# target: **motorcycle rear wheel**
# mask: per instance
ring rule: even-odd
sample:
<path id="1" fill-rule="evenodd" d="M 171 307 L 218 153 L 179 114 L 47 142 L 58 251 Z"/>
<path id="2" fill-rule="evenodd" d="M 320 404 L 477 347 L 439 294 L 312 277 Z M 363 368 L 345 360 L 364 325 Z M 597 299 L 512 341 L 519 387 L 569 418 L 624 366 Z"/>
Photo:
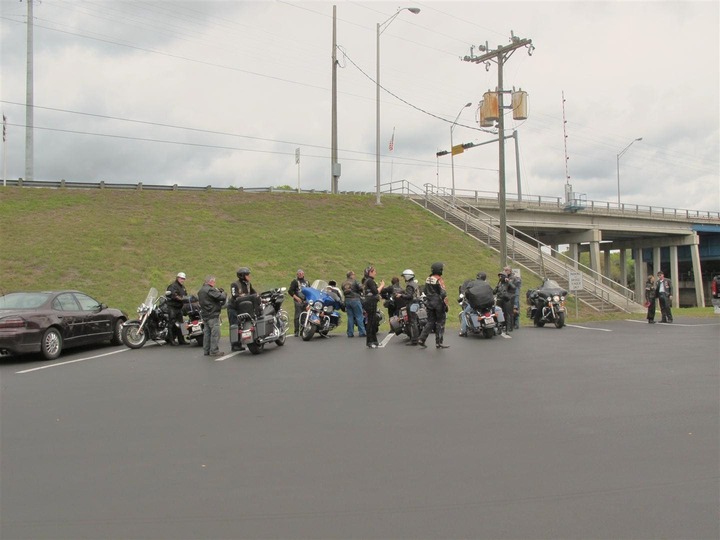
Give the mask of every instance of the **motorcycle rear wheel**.
<path id="1" fill-rule="evenodd" d="M 259 344 L 255 342 L 247 343 L 247 347 L 250 352 L 254 355 L 256 355 L 260 354 L 264 347 L 264 344 Z"/>
<path id="2" fill-rule="evenodd" d="M 139 324 L 132 324 L 124 326 L 122 329 L 121 336 L 122 341 L 128 348 L 135 349 L 142 348 L 146 342 L 148 338 L 146 330 L 139 334 Z"/>
<path id="3" fill-rule="evenodd" d="M 484 328 L 483 330 L 483 334 L 486 339 L 488 339 L 492 338 L 495 334 L 495 328 Z"/>

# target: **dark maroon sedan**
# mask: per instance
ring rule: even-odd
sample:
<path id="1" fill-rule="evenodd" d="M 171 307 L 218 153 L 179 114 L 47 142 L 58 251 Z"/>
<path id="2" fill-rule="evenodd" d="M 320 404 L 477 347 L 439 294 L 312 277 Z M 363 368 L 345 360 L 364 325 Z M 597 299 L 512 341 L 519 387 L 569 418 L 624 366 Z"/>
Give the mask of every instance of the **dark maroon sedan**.
<path id="1" fill-rule="evenodd" d="M 63 348 L 109 341 L 115 345 L 121 344 L 120 335 L 121 324 L 127 319 L 126 314 L 120 310 L 112 308 L 79 291 L 69 290 L 65 291 L 16 292 L 0 296 L 0 355 L 12 355 L 41 352 L 46 359 L 51 360 L 59 356 Z"/>

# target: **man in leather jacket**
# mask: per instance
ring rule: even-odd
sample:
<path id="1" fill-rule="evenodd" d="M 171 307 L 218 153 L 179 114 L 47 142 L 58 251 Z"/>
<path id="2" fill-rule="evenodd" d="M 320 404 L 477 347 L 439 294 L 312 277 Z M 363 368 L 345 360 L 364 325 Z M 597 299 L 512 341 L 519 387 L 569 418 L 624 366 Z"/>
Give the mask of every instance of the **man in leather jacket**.
<path id="1" fill-rule="evenodd" d="M 500 272 L 498 275 L 499 279 L 498 283 L 494 290 L 497 297 L 497 303 L 501 308 L 503 312 L 505 321 L 505 334 L 512 332 L 514 324 L 513 308 L 516 289 L 514 280 L 504 272 Z"/>
<path id="2" fill-rule="evenodd" d="M 299 336 L 299 318 L 305 307 L 305 299 L 301 289 L 310 285 L 309 284 L 305 277 L 305 272 L 299 268 L 296 274 L 296 278 L 292 280 L 288 292 L 289 296 L 293 298 L 294 304 L 294 335 Z"/>
<path id="3" fill-rule="evenodd" d="M 204 284 L 198 292 L 198 297 L 204 325 L 203 350 L 205 356 L 223 356 L 225 353 L 219 350 L 220 332 L 220 322 L 219 317 L 226 300 L 227 296 L 223 289 L 215 287 L 216 281 L 216 277 L 211 275 L 206 278 Z"/>
<path id="4" fill-rule="evenodd" d="M 168 335 L 166 340 L 169 345 L 186 345 L 187 343 L 183 336 L 181 327 L 182 321 L 182 309 L 183 303 L 187 298 L 187 292 L 184 285 L 186 278 L 185 272 L 179 272 L 176 277 L 175 281 L 168 286 L 166 290 L 169 294 L 167 299 L 167 303 L 169 312 L 169 323 Z"/>
<path id="5" fill-rule="evenodd" d="M 350 270 L 346 275 L 347 279 L 343 282 L 342 287 L 345 302 L 347 317 L 347 337 L 354 337 L 354 326 L 357 324 L 360 337 L 365 337 L 366 333 L 363 317 L 361 300 L 362 294 L 362 289 L 356 279 L 354 271 Z"/>
<path id="6" fill-rule="evenodd" d="M 239 279 L 231 284 L 230 293 L 230 298 L 227 305 L 227 311 L 230 327 L 230 342 L 232 351 L 245 350 L 238 338 L 238 330 L 239 330 L 237 317 L 238 313 L 238 304 L 242 301 L 243 297 L 249 296 L 248 299 L 252 301 L 256 310 L 259 300 L 256 292 L 250 282 L 250 269 L 247 267 L 240 267 L 236 274 Z"/>
<path id="7" fill-rule="evenodd" d="M 426 306 L 428 314 L 428 319 L 418 340 L 418 345 L 423 348 L 426 348 L 425 342 L 430 333 L 434 330 L 436 335 L 435 339 L 436 343 L 436 348 L 440 349 L 449 348 L 449 346 L 443 344 L 444 331 L 448 306 L 448 302 L 446 289 L 442 275 L 443 271 L 443 263 L 433 263 L 431 267 L 431 273 L 426 280 L 424 290 L 426 297 Z"/>
<path id="8" fill-rule="evenodd" d="M 672 295 L 673 293 L 671 280 L 665 278 L 663 271 L 657 271 L 656 290 L 656 297 L 658 298 L 661 312 L 661 323 L 672 323 L 673 319 L 671 307 L 672 303 Z"/>

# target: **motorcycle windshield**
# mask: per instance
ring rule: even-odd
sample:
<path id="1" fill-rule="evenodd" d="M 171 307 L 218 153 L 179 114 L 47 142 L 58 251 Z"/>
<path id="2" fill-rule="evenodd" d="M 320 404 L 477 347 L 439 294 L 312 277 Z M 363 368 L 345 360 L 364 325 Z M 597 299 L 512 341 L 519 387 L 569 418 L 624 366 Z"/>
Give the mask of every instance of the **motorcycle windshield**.
<path id="1" fill-rule="evenodd" d="M 302 290 L 306 301 L 311 304 L 317 301 L 321 302 L 325 305 L 331 305 L 337 308 L 340 305 L 338 300 L 329 294 L 314 287 L 303 287 Z M 327 283 L 317 280 L 312 284 L 314 285 L 318 283 Z"/>
<path id="2" fill-rule="evenodd" d="M 551 295 L 566 295 L 567 291 L 560 286 L 555 280 L 547 279 L 542 285 L 538 292 L 546 296 Z"/>
<path id="3" fill-rule="evenodd" d="M 147 296 L 144 302 L 144 305 L 149 306 L 153 306 L 158 297 L 158 291 L 156 288 L 152 287 L 149 291 Z"/>

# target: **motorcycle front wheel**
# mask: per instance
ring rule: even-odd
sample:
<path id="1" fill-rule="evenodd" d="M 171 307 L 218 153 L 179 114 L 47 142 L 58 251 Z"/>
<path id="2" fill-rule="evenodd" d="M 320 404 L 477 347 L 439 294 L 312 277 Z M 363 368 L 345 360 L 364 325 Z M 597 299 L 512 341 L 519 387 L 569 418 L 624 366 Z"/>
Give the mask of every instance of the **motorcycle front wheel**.
<path id="1" fill-rule="evenodd" d="M 305 326 L 303 327 L 301 331 L 301 336 L 303 341 L 307 341 L 311 340 L 315 333 L 315 325 L 309 324 L 311 325 Z"/>
<path id="2" fill-rule="evenodd" d="M 139 323 L 136 323 L 123 326 L 121 334 L 122 342 L 128 347 L 132 349 L 138 349 L 144 346 L 147 340 L 147 331 L 139 332 Z"/>
<path id="3" fill-rule="evenodd" d="M 563 312 L 559 312 L 555 321 L 555 325 L 557 329 L 562 328 L 565 324 L 565 313 Z"/>

